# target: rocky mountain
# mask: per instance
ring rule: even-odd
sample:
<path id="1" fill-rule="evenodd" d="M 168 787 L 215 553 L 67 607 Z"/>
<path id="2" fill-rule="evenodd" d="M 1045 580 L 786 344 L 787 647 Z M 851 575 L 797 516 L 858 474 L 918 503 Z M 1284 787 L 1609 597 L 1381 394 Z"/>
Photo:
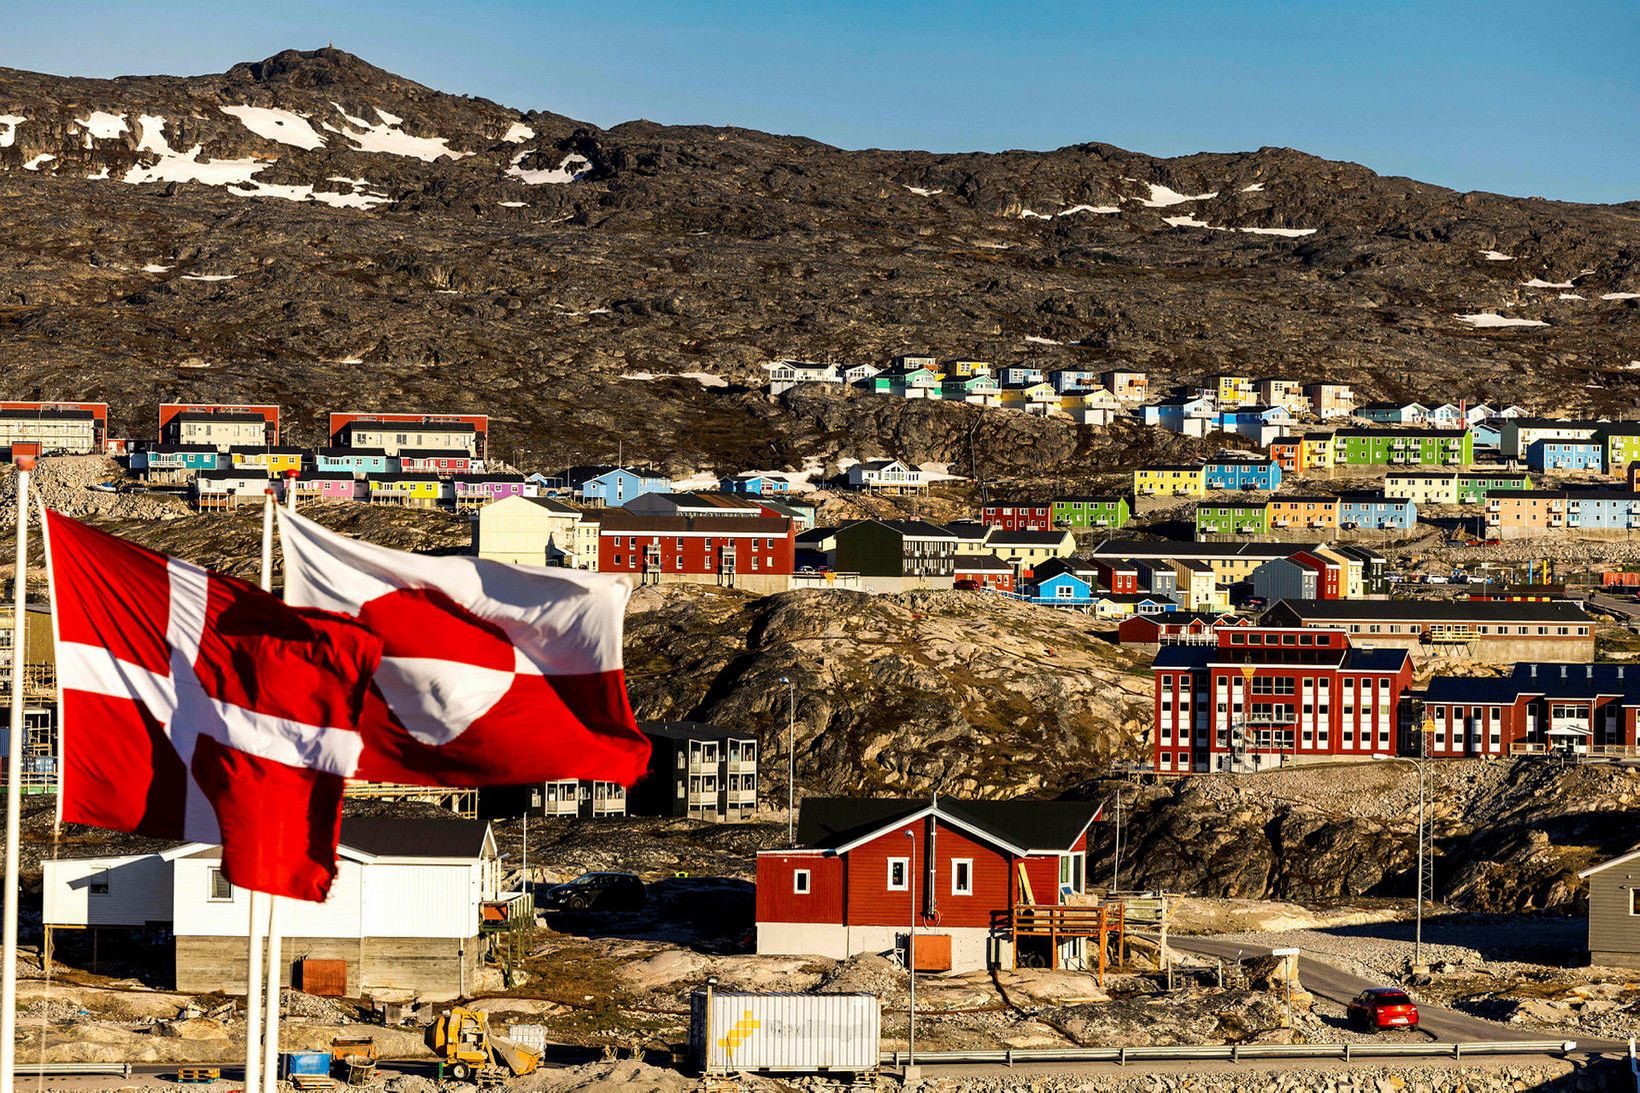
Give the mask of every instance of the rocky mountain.
<path id="1" fill-rule="evenodd" d="M 108 399 L 120 431 L 144 436 L 159 398 L 273 401 L 285 406 L 297 442 L 318 442 L 324 409 L 408 407 L 491 412 L 500 451 L 547 464 L 625 455 L 694 470 L 791 466 L 919 448 L 1006 473 L 1076 475 L 1107 464 L 1109 454 L 1069 424 L 1007 422 L 968 406 L 883 406 L 854 393 L 769 399 L 751 391 L 768 359 L 790 356 L 876 361 L 907 350 L 1056 365 L 1138 365 L 1168 382 L 1226 369 L 1349 380 L 1366 395 L 1514 399 L 1541 409 L 1632 410 L 1631 361 L 1640 360 L 1640 205 L 1598 206 L 1457 192 L 1277 148 L 1161 159 L 1100 144 L 994 155 L 842 150 L 808 140 L 742 130 L 633 122 L 609 128 L 439 92 L 328 49 L 285 53 L 212 76 L 82 79 L 0 70 L 0 348 L 12 364 L 9 395 Z"/>
<path id="2" fill-rule="evenodd" d="M 914 593 L 897 596 L 805 591 L 755 599 L 715 589 L 647 588 L 636 594 L 627 620 L 626 667 L 633 704 L 640 718 L 702 720 L 752 731 L 762 741 L 763 784 L 771 800 L 785 800 L 788 711 L 796 740 L 797 783 L 808 794 L 892 793 L 998 797 L 1079 791 L 1116 761 L 1139 757 L 1152 700 L 1148 660 L 1111 643 L 1081 616 L 976 594 Z"/>

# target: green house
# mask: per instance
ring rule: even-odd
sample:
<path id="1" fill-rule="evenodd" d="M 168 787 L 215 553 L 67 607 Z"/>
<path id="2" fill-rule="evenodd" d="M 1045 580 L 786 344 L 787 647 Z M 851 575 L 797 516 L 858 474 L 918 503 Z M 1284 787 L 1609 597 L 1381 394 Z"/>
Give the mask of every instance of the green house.
<path id="1" fill-rule="evenodd" d="M 1131 510 L 1127 497 L 1120 495 L 1101 495 L 1097 496 L 1077 496 L 1058 498 L 1051 501 L 1050 518 L 1053 527 L 1075 529 L 1120 529 L 1130 520 Z"/>
<path id="2" fill-rule="evenodd" d="M 1268 508 L 1266 503 L 1234 502 L 1198 504 L 1195 510 L 1195 530 L 1198 538 L 1207 535 L 1234 534 L 1262 534 L 1269 531 Z"/>
<path id="3" fill-rule="evenodd" d="M 1460 473 L 1457 478 L 1457 499 L 1459 504 L 1477 504 L 1485 501 L 1488 491 L 1521 491 L 1533 489 L 1533 482 L 1529 475 L 1522 473 L 1494 471 L 1488 472 Z"/>
<path id="4" fill-rule="evenodd" d="M 1342 466 L 1466 466 L 1473 462 L 1473 436 L 1469 430 L 1409 428 L 1405 429 L 1361 429 L 1341 430 L 1334 434 L 1334 464 Z"/>

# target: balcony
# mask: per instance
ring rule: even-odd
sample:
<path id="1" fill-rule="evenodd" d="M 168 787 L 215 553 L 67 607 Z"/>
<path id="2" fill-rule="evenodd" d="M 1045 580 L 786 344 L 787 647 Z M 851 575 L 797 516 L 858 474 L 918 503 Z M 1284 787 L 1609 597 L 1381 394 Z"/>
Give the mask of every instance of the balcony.
<path id="1" fill-rule="evenodd" d="M 755 805 L 757 800 L 757 792 L 755 788 L 751 789 L 732 790 L 728 794 L 728 805 Z"/>
<path id="2" fill-rule="evenodd" d="M 498 899 L 481 901 L 479 911 L 479 928 L 481 932 L 493 932 L 531 925 L 534 921 L 534 898 L 527 892 L 503 893 Z"/>
<path id="3" fill-rule="evenodd" d="M 756 758 L 751 759 L 731 759 L 727 764 L 727 773 L 734 774 L 757 774 L 757 763 Z"/>

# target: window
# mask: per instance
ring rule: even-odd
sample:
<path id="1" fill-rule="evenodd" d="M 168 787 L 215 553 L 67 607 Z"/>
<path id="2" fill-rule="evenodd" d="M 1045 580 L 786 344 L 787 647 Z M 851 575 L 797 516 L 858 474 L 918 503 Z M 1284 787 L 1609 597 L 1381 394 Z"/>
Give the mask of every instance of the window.
<path id="1" fill-rule="evenodd" d="M 810 894 L 810 869 L 800 869 L 793 872 L 793 894 Z"/>
<path id="2" fill-rule="evenodd" d="M 1629 889 L 1630 901 L 1630 915 L 1640 915 L 1640 887 L 1632 887 Z"/>
<path id="3" fill-rule="evenodd" d="M 909 887 L 908 871 L 909 867 L 909 858 L 888 858 L 887 863 L 887 891 L 907 891 Z"/>
<path id="4" fill-rule="evenodd" d="M 952 895 L 972 895 L 973 869 L 972 859 L 952 859 L 952 878 L 951 891 Z"/>
<path id="5" fill-rule="evenodd" d="M 221 868 L 213 867 L 208 870 L 208 900 L 214 902 L 232 901 L 234 897 L 233 887 L 224 875 Z"/>
<path id="6" fill-rule="evenodd" d="M 105 870 L 90 878 L 87 891 L 90 896 L 105 896 L 109 894 L 110 888 L 109 873 Z"/>

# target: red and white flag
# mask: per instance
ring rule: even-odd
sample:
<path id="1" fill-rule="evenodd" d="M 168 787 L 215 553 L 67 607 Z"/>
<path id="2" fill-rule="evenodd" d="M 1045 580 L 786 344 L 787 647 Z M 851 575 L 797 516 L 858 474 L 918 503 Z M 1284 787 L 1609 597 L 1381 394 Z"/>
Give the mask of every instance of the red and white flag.
<path id="1" fill-rule="evenodd" d="M 275 597 L 240 580 L 151 551 L 48 510 L 44 523 L 60 692 L 60 804 L 63 820 L 157 837 L 222 844 L 224 876 L 237 886 L 300 899 L 324 900 L 333 877 L 344 779 L 355 771 L 363 746 L 358 726 L 381 644 L 354 620 L 289 608 Z"/>
<path id="2" fill-rule="evenodd" d="M 357 776 L 374 781 L 453 786 L 509 785 L 574 778 L 633 783 L 647 767 L 650 745 L 637 728 L 626 691 L 621 652 L 624 613 L 631 588 L 619 577 L 562 569 L 513 565 L 470 557 L 413 555 L 338 535 L 299 515 L 279 509 L 287 602 L 353 616 L 380 638 L 384 647 L 373 690 L 382 702 L 360 722 L 365 741 Z"/>

